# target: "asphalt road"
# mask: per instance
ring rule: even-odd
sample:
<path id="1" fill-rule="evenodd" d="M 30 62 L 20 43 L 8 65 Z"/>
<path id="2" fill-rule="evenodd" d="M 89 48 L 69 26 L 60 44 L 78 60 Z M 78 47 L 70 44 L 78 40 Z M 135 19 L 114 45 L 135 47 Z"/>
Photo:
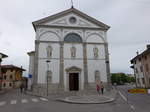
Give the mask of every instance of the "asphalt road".
<path id="1" fill-rule="evenodd" d="M 56 101 L 51 101 L 53 100 L 46 99 L 39 97 L 38 97 L 22 94 L 18 91 L 20 90 L 12 90 L 3 95 L 0 95 L 0 112 L 134 112 L 134 111 L 130 106 L 120 95 L 117 95 L 117 97 L 116 101 L 110 103 L 100 104 L 73 104 Z M 147 112 L 145 111 L 139 111 L 142 112 Z"/>
<path id="2" fill-rule="evenodd" d="M 124 99 L 124 102 L 125 100 L 134 111 L 135 112 L 150 112 L 150 94 L 134 94 L 136 93 L 132 94 L 127 92 L 128 89 L 134 88 L 134 86 L 118 86 L 117 88 L 119 92 L 120 90 L 119 94 L 121 95 L 122 99 Z"/>

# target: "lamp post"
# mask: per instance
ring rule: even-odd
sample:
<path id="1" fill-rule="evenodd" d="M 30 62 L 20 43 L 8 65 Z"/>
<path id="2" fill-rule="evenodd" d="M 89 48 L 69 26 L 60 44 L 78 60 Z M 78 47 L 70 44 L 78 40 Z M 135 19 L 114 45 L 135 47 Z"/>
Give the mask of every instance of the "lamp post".
<path id="1" fill-rule="evenodd" d="M 47 77 L 47 97 L 48 95 L 48 77 L 49 67 L 49 63 L 52 61 L 48 60 L 46 61 L 47 65 L 47 75 L 46 73 Z"/>
<path id="2" fill-rule="evenodd" d="M 8 57 L 8 56 L 2 53 L 0 53 L 0 91 L 2 88 L 2 72 L 1 71 L 2 67 L 1 66 L 2 58 L 4 58 Z"/>

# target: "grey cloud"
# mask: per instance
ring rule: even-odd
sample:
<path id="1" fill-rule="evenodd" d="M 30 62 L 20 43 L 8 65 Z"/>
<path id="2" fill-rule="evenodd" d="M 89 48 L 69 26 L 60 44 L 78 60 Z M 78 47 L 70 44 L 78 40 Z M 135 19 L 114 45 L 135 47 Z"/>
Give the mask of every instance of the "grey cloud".
<path id="1" fill-rule="evenodd" d="M 150 25 L 150 17 L 149 13 L 150 9 L 150 0 L 74 0 L 74 7 L 99 20 L 111 26 L 110 30 L 108 32 L 109 50 L 110 54 L 111 70 L 113 72 L 122 72 L 131 73 L 132 69 L 129 68 L 130 64 L 130 59 L 136 55 L 137 50 L 141 52 L 147 47 L 144 46 L 150 42 L 150 31 L 149 33 Z M 28 70 L 28 63 L 29 59 L 26 53 L 29 51 L 34 50 L 34 45 L 35 33 L 32 26 L 32 22 L 37 20 L 65 10 L 71 7 L 70 0 L 57 0 L 53 1 L 47 0 L 6 0 L 1 2 L 0 7 L 0 12 L 1 16 L 0 21 L 1 26 L 0 27 L 0 52 L 3 52 L 9 55 L 9 58 L 2 63 L 8 63 L 8 64 L 12 62 L 19 66 L 23 65 Z"/>

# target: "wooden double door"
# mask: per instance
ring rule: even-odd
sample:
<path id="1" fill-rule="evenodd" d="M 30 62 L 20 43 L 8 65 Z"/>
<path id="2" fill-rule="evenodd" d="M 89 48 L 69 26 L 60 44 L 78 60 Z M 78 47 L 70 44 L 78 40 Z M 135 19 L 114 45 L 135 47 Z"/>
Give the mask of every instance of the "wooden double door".
<path id="1" fill-rule="evenodd" d="M 72 91 L 78 91 L 79 89 L 79 73 L 69 73 L 69 90 Z"/>

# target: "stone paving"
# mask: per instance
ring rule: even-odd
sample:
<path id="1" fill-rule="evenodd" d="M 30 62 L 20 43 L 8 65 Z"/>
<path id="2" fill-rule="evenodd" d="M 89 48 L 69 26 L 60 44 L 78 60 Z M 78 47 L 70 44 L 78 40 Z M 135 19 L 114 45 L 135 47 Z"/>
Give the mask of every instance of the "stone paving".
<path id="1" fill-rule="evenodd" d="M 0 90 L 0 95 L 6 93 L 6 91 L 2 90 Z"/>
<path id="2" fill-rule="evenodd" d="M 116 98 L 117 91 L 114 89 L 110 90 L 112 91 L 105 91 L 104 94 L 99 94 L 94 90 L 88 91 L 72 92 L 67 92 L 54 94 L 50 94 L 47 96 L 42 96 L 44 97 L 48 98 L 48 99 L 60 101 L 68 103 L 84 104 L 93 104 L 106 103 L 114 101 Z"/>

